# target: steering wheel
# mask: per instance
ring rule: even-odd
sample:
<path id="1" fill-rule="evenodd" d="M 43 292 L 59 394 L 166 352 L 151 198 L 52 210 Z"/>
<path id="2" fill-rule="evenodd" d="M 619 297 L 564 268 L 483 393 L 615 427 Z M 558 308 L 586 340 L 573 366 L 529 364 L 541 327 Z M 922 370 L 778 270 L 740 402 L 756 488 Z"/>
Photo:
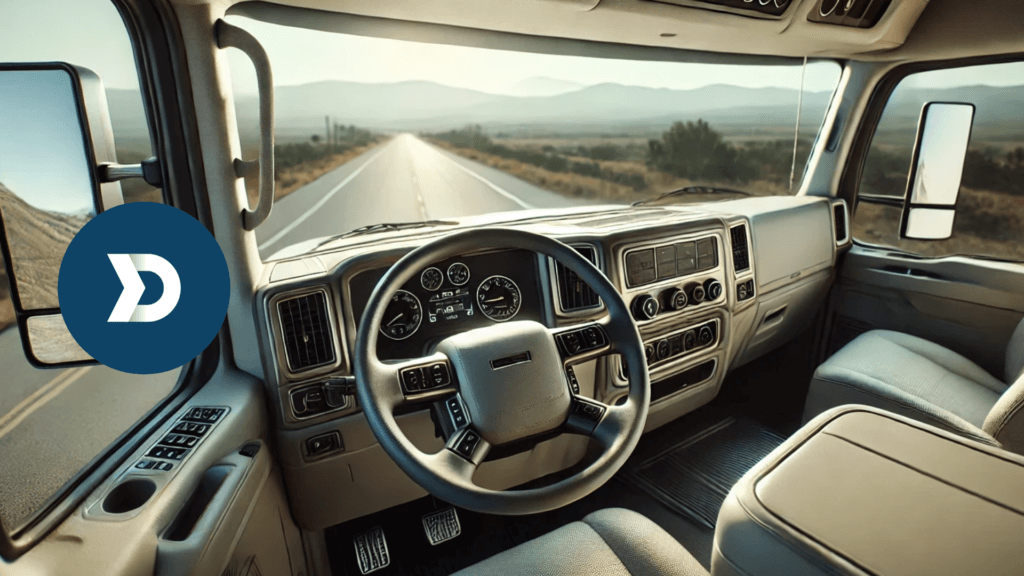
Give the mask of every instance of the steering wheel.
<path id="1" fill-rule="evenodd" d="M 383 448 L 409 477 L 436 497 L 460 507 L 486 513 L 510 515 L 538 513 L 558 508 L 581 498 L 603 485 L 623 464 L 637 444 L 645 425 L 650 401 L 650 386 L 642 342 L 629 310 L 614 286 L 599 270 L 569 246 L 545 236 L 515 229 L 481 228 L 447 235 L 420 247 L 400 259 L 380 280 L 369 300 L 359 326 L 354 355 L 358 398 L 372 431 Z M 554 258 L 574 272 L 602 298 L 608 314 L 597 321 L 565 328 L 550 329 L 535 321 L 510 321 L 453 335 L 438 343 L 430 356 L 388 363 L 377 359 L 378 330 L 386 308 L 395 291 L 431 264 L 469 252 L 505 248 L 527 249 Z M 492 447 L 554 431 L 589 435 L 604 447 L 599 457 L 578 473 L 546 487 L 509 491 L 488 490 L 473 483 L 473 475 Z M 605 354 L 622 354 L 628 368 L 629 388 L 625 403 L 608 405 L 574 394 L 567 376 L 567 367 Z M 430 455 L 412 444 L 397 425 L 394 414 L 397 408 L 442 401 L 455 431 L 441 451 Z"/>

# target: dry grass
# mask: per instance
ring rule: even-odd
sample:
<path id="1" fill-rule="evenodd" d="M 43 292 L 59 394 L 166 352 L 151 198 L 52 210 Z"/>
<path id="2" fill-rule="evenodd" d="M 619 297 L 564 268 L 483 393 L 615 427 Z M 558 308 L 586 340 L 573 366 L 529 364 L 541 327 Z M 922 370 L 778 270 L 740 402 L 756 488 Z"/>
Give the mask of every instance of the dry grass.
<path id="1" fill-rule="evenodd" d="M 573 198 L 582 198 L 616 202 L 630 202 L 651 198 L 663 192 L 696 185 L 708 185 L 734 189 L 735 183 L 694 181 L 649 169 L 643 162 L 629 161 L 594 160 L 581 157 L 567 157 L 572 161 L 584 163 L 597 163 L 604 170 L 625 174 L 642 174 L 647 185 L 645 190 L 638 191 L 628 186 L 593 177 L 567 172 L 553 172 L 534 165 L 482 152 L 476 149 L 457 147 L 443 140 L 431 139 L 432 144 L 476 162 L 498 169 L 537 186 Z M 786 195 L 790 193 L 785 187 L 766 181 L 744 183 L 742 190 L 757 196 Z"/>
<path id="2" fill-rule="evenodd" d="M 353 147 L 341 153 L 332 154 L 316 160 L 306 162 L 277 170 L 275 174 L 275 199 L 278 200 L 355 158 L 367 151 L 384 143 L 388 140 L 381 139 L 364 146 Z M 258 195 L 258 176 L 254 178 L 247 178 L 245 182 L 250 204 L 255 205 Z"/>

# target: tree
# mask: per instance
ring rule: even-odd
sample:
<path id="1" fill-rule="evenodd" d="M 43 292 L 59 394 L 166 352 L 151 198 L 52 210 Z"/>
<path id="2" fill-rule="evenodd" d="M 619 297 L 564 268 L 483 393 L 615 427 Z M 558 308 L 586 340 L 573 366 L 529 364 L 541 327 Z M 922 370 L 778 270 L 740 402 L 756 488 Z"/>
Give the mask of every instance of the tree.
<path id="1" fill-rule="evenodd" d="M 652 168 L 678 176 L 694 180 L 711 180 L 746 181 L 756 175 L 756 168 L 745 156 L 741 156 L 736 148 L 725 142 L 721 134 L 710 128 L 710 124 L 702 120 L 695 122 L 675 122 L 662 136 L 661 140 L 653 140 L 648 141 L 647 164 Z"/>

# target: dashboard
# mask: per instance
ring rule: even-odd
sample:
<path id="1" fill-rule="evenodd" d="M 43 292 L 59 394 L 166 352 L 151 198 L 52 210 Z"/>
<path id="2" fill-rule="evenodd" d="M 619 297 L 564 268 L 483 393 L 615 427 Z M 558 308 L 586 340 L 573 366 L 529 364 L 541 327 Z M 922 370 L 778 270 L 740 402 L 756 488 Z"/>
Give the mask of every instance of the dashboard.
<path id="1" fill-rule="evenodd" d="M 421 497 L 426 493 L 393 463 L 376 441 L 357 402 L 351 355 L 364 309 L 381 278 L 394 263 L 416 247 L 459 228 L 505 226 L 547 235 L 570 245 L 602 271 L 629 306 L 645 349 L 652 401 L 645 430 L 654 430 L 714 400 L 729 372 L 791 340 L 808 327 L 825 302 L 838 253 L 851 245 L 846 207 L 841 200 L 810 197 L 747 198 L 704 205 L 644 207 L 605 207 L 513 213 L 460 219 L 458 227 L 387 232 L 329 243 L 315 253 L 270 263 L 256 298 L 266 384 L 274 413 L 278 447 L 296 520 L 307 529 L 319 529 Z M 377 356 L 383 361 L 427 357 L 440 340 L 468 330 L 528 319 L 552 328 L 569 328 L 601 319 L 607 313 L 603 303 L 572 271 L 547 257 L 512 247 L 498 251 L 475 251 L 426 266 L 391 297 L 379 329 Z M 479 485 L 502 491 L 574 465 L 587 455 L 588 438 L 566 434 L 494 449 L 473 480 Z M 574 395 L 611 404 L 626 394 L 629 385 L 621 358 L 611 353 L 565 369 L 566 384 Z M 410 441 L 426 452 L 443 449 L 446 431 L 440 402 L 399 415 L 398 423 Z M 341 489 L 348 498 L 325 500 L 316 495 Z"/>
<path id="2" fill-rule="evenodd" d="M 426 356 L 436 343 L 449 336 L 472 329 L 513 320 L 543 321 L 538 257 L 533 252 L 522 250 L 508 250 L 456 258 L 436 263 L 422 270 L 393 296 L 384 315 L 384 320 L 379 329 L 383 337 L 378 340 L 378 359 L 389 360 Z M 374 288 L 389 268 L 381 267 L 358 273 L 348 281 L 354 315 L 360 319 Z"/>

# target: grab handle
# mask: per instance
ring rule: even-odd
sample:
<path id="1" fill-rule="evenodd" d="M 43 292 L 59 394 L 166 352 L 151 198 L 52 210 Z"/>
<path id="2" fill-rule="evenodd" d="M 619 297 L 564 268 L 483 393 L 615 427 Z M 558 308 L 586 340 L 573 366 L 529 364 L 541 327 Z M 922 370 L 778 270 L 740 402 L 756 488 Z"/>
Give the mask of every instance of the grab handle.
<path id="1" fill-rule="evenodd" d="M 259 195 L 255 211 L 245 208 L 242 213 L 243 226 L 246 231 L 254 230 L 269 217 L 273 204 L 275 187 L 274 176 L 274 117 L 272 72 L 269 59 L 264 49 L 254 37 L 246 31 L 219 19 L 214 27 L 219 48 L 237 48 L 248 56 L 254 66 L 257 79 L 259 102 L 260 150 L 258 161 L 259 177 Z M 237 159 L 233 161 L 236 177 L 243 178 L 251 175 L 255 172 L 256 162 Z"/>

